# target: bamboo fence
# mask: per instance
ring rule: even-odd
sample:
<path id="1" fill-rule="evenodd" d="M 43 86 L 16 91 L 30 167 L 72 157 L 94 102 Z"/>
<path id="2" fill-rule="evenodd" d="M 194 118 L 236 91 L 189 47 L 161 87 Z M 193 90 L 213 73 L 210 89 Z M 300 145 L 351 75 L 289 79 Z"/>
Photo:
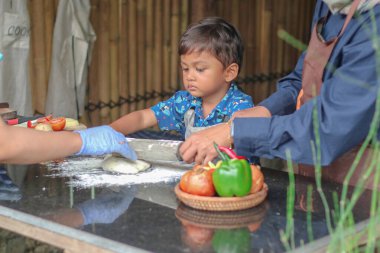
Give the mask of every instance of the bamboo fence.
<path id="1" fill-rule="evenodd" d="M 162 100 L 168 98 L 174 91 L 182 88 L 177 51 L 178 41 L 188 25 L 207 16 L 221 16 L 238 28 L 245 44 L 244 60 L 240 75 L 241 87 L 258 103 L 275 91 L 276 80 L 272 74 L 286 73 L 294 67 L 300 52 L 277 37 L 277 31 L 282 28 L 305 43 L 308 41 L 314 1 L 296 0 L 132 0 L 91 0 L 91 22 L 97 37 L 92 53 L 88 79 L 87 103 L 97 106 L 88 111 L 83 120 L 89 125 L 106 124 L 129 112 L 149 107 Z M 30 78 L 33 91 L 33 105 L 36 112 L 44 113 L 45 102 L 50 69 L 53 28 L 59 0 L 28 0 L 32 27 L 30 62 Z M 254 76 L 264 76 L 262 80 L 254 81 Z"/>

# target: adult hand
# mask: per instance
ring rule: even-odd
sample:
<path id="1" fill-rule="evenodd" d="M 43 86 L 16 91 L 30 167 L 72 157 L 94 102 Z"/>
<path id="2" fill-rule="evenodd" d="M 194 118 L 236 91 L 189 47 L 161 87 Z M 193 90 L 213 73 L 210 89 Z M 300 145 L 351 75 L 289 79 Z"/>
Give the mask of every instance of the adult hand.
<path id="1" fill-rule="evenodd" d="M 75 155 L 99 155 L 111 153 L 118 153 L 127 158 L 132 160 L 136 160 L 137 156 L 134 151 L 129 146 L 124 135 L 116 131 L 109 126 L 101 126 L 99 127 L 95 127 L 83 130 L 75 131 L 80 134 L 82 141 L 82 146 L 80 151 Z"/>
<path id="2" fill-rule="evenodd" d="M 214 147 L 214 142 L 220 145 L 229 147 L 232 144 L 233 140 L 231 137 L 230 128 L 229 124 L 220 124 L 213 127 L 208 128 L 202 131 L 192 134 L 181 146 L 179 151 L 182 158 L 185 162 L 190 163 L 194 162 L 197 164 L 206 164 L 210 161 L 217 157 L 217 153 Z M 262 106 L 258 106 L 251 108 L 240 111 L 234 113 L 232 120 L 237 117 L 271 117 L 270 111 L 266 108 Z"/>
<path id="3" fill-rule="evenodd" d="M 197 164 L 206 164 L 210 161 L 217 157 L 217 153 L 214 147 L 214 142 L 218 144 L 218 145 L 229 146 L 231 145 L 230 128 L 228 124 L 224 123 L 217 125 L 198 132 L 191 135 L 181 146 L 179 151 L 182 158 L 185 162 L 190 163 L 194 162 Z"/>

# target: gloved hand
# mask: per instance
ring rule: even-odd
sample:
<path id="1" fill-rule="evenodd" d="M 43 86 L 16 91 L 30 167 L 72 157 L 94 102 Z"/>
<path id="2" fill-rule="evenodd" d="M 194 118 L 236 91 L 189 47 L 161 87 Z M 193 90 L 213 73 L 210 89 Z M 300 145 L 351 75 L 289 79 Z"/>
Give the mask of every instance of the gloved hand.
<path id="1" fill-rule="evenodd" d="M 133 200 L 136 193 L 136 191 L 132 186 L 127 193 L 126 191 L 119 192 L 114 192 L 107 194 L 103 194 L 96 198 L 91 200 L 86 201 L 75 206 L 82 214 L 84 222 L 83 226 L 84 225 L 98 223 L 108 224 L 112 223 L 121 215 L 127 210 L 130 204 Z"/>
<path id="2" fill-rule="evenodd" d="M 4 60 L 3 59 L 3 55 L 0 51 L 0 61 Z"/>
<path id="3" fill-rule="evenodd" d="M 21 192 L 17 185 L 15 185 L 9 176 L 8 176 L 6 168 L 4 166 L 0 166 L 0 200 L 3 201 L 3 200 L 10 201 L 19 201 L 22 197 Z"/>
<path id="4" fill-rule="evenodd" d="M 82 139 L 82 146 L 80 151 L 75 155 L 101 155 L 115 152 L 120 154 L 125 157 L 132 160 L 136 160 L 137 156 L 133 149 L 130 148 L 128 144 L 124 135 L 116 131 L 109 126 L 100 126 L 74 132 L 79 133 Z"/>

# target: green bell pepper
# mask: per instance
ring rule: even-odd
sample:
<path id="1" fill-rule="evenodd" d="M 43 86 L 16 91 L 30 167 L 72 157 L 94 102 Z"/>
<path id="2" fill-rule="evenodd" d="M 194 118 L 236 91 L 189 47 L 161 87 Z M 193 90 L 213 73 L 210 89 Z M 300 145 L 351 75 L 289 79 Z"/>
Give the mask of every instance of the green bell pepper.
<path id="1" fill-rule="evenodd" d="M 236 196 L 240 197 L 248 195 L 250 192 L 252 184 L 252 178 L 251 169 L 250 165 L 246 159 L 237 156 L 232 150 L 224 147 L 218 147 L 215 143 L 215 147 L 219 155 L 222 159 L 222 164 L 212 173 L 214 187 L 218 195 L 222 197 L 231 197 Z M 238 157 L 232 159 L 229 157 Z"/>
<path id="2" fill-rule="evenodd" d="M 251 238 L 249 230 L 246 228 L 240 228 L 238 229 L 234 229 L 230 230 L 224 229 L 219 229 L 215 231 L 212 241 L 212 245 L 215 252 L 220 253 L 246 253 L 251 252 Z"/>

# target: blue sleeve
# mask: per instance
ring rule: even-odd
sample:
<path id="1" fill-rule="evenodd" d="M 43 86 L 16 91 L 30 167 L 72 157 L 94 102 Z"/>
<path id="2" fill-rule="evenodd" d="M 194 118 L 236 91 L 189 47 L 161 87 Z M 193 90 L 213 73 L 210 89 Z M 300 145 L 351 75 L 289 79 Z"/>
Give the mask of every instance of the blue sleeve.
<path id="1" fill-rule="evenodd" d="M 277 91 L 268 98 L 258 105 L 266 107 L 270 111 L 272 115 L 286 115 L 291 113 L 295 111 L 296 105 L 297 97 L 302 86 L 302 74 L 303 64 L 304 58 L 306 53 L 304 52 L 298 60 L 297 64 L 294 71 L 285 77 L 281 79 L 277 85 Z"/>
<path id="2" fill-rule="evenodd" d="M 184 91 L 180 91 L 175 93 L 172 97 L 165 101 L 160 102 L 152 107 L 150 108 L 154 113 L 158 123 L 159 128 L 162 130 L 173 130 L 181 132 L 184 128 L 183 118 L 185 113 L 188 108 L 188 103 L 186 95 Z"/>
<path id="3" fill-rule="evenodd" d="M 319 96 L 303 105 L 299 110 L 291 114 L 286 115 L 287 109 L 281 112 L 281 105 L 276 105 L 270 108 L 276 112 L 272 118 L 238 118 L 234 120 L 234 143 L 239 155 L 247 156 L 278 157 L 286 159 L 285 151 L 290 150 L 293 161 L 308 164 L 313 164 L 313 158 L 311 148 L 311 140 L 315 141 L 313 126 L 313 105 L 315 101 L 318 114 L 319 133 L 320 137 L 322 165 L 328 165 L 338 157 L 353 147 L 361 143 L 368 133 L 374 114 L 378 89 L 376 67 L 376 53 L 368 32 L 368 27 L 372 27 L 370 21 L 360 27 L 352 39 L 342 49 L 337 67 L 331 77 L 325 80 Z M 281 93 L 289 96 L 281 99 L 285 100 L 282 105 L 290 107 L 290 97 L 294 98 L 296 89 L 293 85 L 287 84 L 289 91 L 284 89 Z M 377 27 L 380 28 L 379 13 L 376 17 Z"/>
<path id="4" fill-rule="evenodd" d="M 230 115 L 232 115 L 234 112 L 250 108 L 254 107 L 253 106 L 252 98 L 249 96 L 243 93 L 241 96 L 234 96 L 232 103 Z"/>

